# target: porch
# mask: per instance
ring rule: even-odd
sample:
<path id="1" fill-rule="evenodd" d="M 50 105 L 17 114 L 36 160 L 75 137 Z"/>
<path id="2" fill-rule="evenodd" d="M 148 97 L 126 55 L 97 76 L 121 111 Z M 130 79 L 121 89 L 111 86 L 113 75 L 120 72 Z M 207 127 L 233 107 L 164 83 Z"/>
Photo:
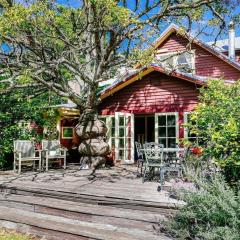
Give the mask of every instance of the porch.
<path id="1" fill-rule="evenodd" d="M 122 166 L 109 169 L 98 170 L 94 179 L 90 178 L 88 170 L 79 170 L 75 168 L 70 168 L 66 171 L 62 170 L 52 170 L 48 172 L 40 173 L 34 173 L 28 172 L 21 175 L 16 175 L 11 172 L 0 174 L 0 184 L 1 192 L 0 199 L 1 203 L 0 212 L 0 226 L 11 228 L 17 228 L 18 230 L 47 236 L 47 239 L 122 239 L 128 240 L 141 239 L 169 239 L 158 231 L 159 227 L 159 222 L 175 211 L 177 207 L 183 204 L 175 199 L 170 198 L 168 191 L 156 192 L 158 182 L 147 182 L 143 184 L 140 178 L 136 178 L 136 167 L 132 166 Z"/>

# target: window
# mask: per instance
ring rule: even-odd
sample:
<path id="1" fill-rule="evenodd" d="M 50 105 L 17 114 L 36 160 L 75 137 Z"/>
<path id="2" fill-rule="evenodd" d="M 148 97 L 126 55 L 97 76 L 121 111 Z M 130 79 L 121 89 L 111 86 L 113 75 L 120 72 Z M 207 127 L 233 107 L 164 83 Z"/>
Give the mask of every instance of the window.
<path id="1" fill-rule="evenodd" d="M 108 116 L 104 115 L 106 116 L 102 115 L 104 116 L 99 116 L 99 119 L 103 121 L 106 125 L 106 126 L 108 129 L 106 136 L 106 140 L 108 143 L 110 147 L 110 148 L 114 148 L 115 146 L 115 117 L 111 115 Z"/>
<path id="2" fill-rule="evenodd" d="M 74 128 L 72 127 L 62 127 L 62 139 L 73 139 L 73 134 Z"/>
<path id="3" fill-rule="evenodd" d="M 156 135 L 158 143 L 163 144 L 164 146 L 164 148 L 176 148 L 177 146 L 179 130 L 178 127 L 178 113 L 160 113 L 156 114 L 155 122 L 156 126 Z"/>
<path id="4" fill-rule="evenodd" d="M 202 139 L 203 138 L 199 137 L 195 134 L 190 132 L 188 128 L 185 125 L 184 130 L 184 138 L 189 141 L 189 142 L 194 143 L 198 145 L 202 145 L 203 144 Z M 184 115 L 184 124 L 188 124 L 186 123 L 190 122 L 190 118 L 191 114 L 190 112 L 185 112 Z M 193 124 L 195 124 L 194 121 Z"/>
<path id="5" fill-rule="evenodd" d="M 157 56 L 157 60 L 165 67 L 169 69 L 182 71 L 183 72 L 194 73 L 195 67 L 195 61 L 194 63 L 195 56 L 194 51 L 183 52 L 171 54 L 158 54 Z"/>

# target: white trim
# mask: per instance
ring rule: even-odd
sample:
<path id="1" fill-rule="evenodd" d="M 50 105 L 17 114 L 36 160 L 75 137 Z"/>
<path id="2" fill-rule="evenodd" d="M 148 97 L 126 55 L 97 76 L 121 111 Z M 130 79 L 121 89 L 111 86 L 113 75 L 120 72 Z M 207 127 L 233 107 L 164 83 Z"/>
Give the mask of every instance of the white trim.
<path id="1" fill-rule="evenodd" d="M 74 127 L 69 127 L 66 126 L 66 127 L 62 127 L 61 131 L 62 129 L 61 134 L 61 138 L 64 139 L 73 139 L 74 135 Z M 72 137 L 65 137 L 63 136 L 64 130 L 66 128 L 72 129 Z"/>
<path id="2" fill-rule="evenodd" d="M 176 145 L 179 141 L 179 113 L 177 112 L 166 112 L 162 113 L 155 113 L 155 142 L 158 143 L 158 137 L 159 139 L 158 132 L 159 125 L 158 122 L 158 116 L 169 116 L 174 115 L 176 118 L 176 122 L 175 126 L 176 132 Z M 163 148 L 167 150 L 170 149 L 174 149 L 172 148 Z"/>
<path id="3" fill-rule="evenodd" d="M 172 67 L 177 70 L 179 70 L 181 72 L 181 68 L 180 70 L 178 69 L 177 58 L 179 56 L 184 53 L 189 53 L 191 57 L 191 67 L 192 71 L 191 74 L 195 74 L 196 67 L 195 62 L 196 55 L 196 51 L 197 50 L 193 49 L 189 51 L 188 50 L 184 50 L 173 52 L 157 53 L 155 56 L 157 60 L 158 55 L 159 56 L 164 56 L 162 57 L 166 56 L 166 60 L 167 60 L 172 57 L 173 57 L 173 65 Z M 166 67 L 167 67 L 165 62 L 162 62 L 162 65 Z"/>
<path id="4" fill-rule="evenodd" d="M 109 146 L 111 150 L 113 146 L 112 145 L 112 141 L 113 137 L 115 140 L 115 136 L 112 135 L 112 131 L 113 125 L 112 119 L 114 118 L 114 115 L 100 115 L 98 116 L 101 121 L 101 118 L 105 118 L 106 120 L 106 126 L 108 130 L 107 129 L 106 139 Z M 115 129 L 115 124 L 114 127 Z M 116 130 L 115 133 L 116 135 Z"/>
<path id="5" fill-rule="evenodd" d="M 123 159 L 122 163 L 125 164 L 133 164 L 134 162 L 134 114 L 129 113 L 115 112 L 115 161 L 120 160 L 119 157 L 119 151 L 122 150 L 124 151 Z M 126 117 L 130 117 L 131 119 L 131 123 L 130 121 L 131 127 L 131 134 L 130 138 L 131 140 L 131 149 L 130 147 L 131 155 L 131 159 L 126 160 L 126 150 L 125 152 L 126 146 L 126 124 Z M 124 117 L 124 147 L 120 149 L 119 144 L 120 146 L 119 135 L 119 117 Z"/>
<path id="6" fill-rule="evenodd" d="M 57 121 L 56 125 L 56 129 L 58 136 L 57 135 L 59 142 L 61 138 L 61 118 L 58 118 Z"/>
<path id="7" fill-rule="evenodd" d="M 191 113 L 189 112 L 184 112 L 184 124 L 188 123 L 188 115 Z M 184 126 L 184 139 L 188 139 L 188 134 L 187 127 Z"/>

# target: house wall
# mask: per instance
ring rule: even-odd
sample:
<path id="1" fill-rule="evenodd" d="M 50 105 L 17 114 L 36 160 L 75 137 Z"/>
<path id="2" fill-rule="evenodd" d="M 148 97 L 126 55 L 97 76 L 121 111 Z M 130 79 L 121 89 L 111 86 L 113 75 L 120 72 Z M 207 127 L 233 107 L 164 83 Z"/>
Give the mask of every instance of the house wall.
<path id="1" fill-rule="evenodd" d="M 198 100 L 199 90 L 199 86 L 195 85 L 195 84 L 162 74 L 158 72 L 152 72 L 152 73 L 133 83 L 103 100 L 99 107 L 99 111 L 101 115 L 114 115 L 115 112 L 128 112 L 136 114 L 148 114 L 160 112 L 179 112 L 179 124 L 181 125 L 183 122 L 183 113 L 191 111 L 196 107 Z M 180 128 L 180 138 L 183 137 L 183 130 L 184 129 Z"/>
<path id="2" fill-rule="evenodd" d="M 79 137 L 77 135 L 75 129 L 76 124 L 77 126 L 78 120 L 73 118 L 74 119 L 68 118 L 63 118 L 62 120 L 61 118 L 60 129 L 60 141 L 61 145 L 62 145 L 67 148 L 70 149 L 76 146 L 78 146 L 79 141 Z M 69 139 L 66 139 L 62 137 L 62 128 L 65 127 L 73 127 L 74 129 L 74 133 L 73 138 Z"/>
<path id="3" fill-rule="evenodd" d="M 236 80 L 240 79 L 240 74 L 239 70 L 236 69 L 224 61 L 219 58 L 208 51 L 202 48 L 196 44 L 192 43 L 191 46 L 191 50 L 195 50 L 195 54 L 196 58 L 195 59 L 196 75 L 203 76 L 218 78 L 222 77 L 228 80 Z M 171 52 L 182 51 L 186 50 L 186 47 L 189 43 L 189 41 L 185 38 L 175 33 L 174 33 L 169 36 L 158 48 L 160 50 L 164 52 L 164 51 L 168 53 Z"/>

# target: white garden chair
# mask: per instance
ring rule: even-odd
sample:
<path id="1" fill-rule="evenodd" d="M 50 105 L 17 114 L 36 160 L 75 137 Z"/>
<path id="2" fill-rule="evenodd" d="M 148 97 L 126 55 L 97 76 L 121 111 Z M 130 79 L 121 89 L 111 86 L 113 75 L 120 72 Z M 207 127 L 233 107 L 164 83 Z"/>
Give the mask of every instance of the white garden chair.
<path id="1" fill-rule="evenodd" d="M 54 162 L 58 161 L 58 162 L 63 160 L 64 162 L 63 168 L 66 169 L 66 154 L 67 150 L 66 148 L 62 148 L 59 140 L 44 140 L 42 141 L 43 157 L 43 166 L 44 164 L 47 172 L 49 167 L 49 161 Z"/>
<path id="2" fill-rule="evenodd" d="M 145 164 L 144 168 L 144 172 L 142 181 L 145 182 L 147 173 L 148 173 L 149 176 L 152 169 L 153 173 L 155 172 L 155 168 L 159 169 L 159 172 L 161 172 L 161 168 L 164 166 L 163 159 L 163 150 L 164 146 L 162 144 L 150 143 L 146 143 L 143 145 L 144 149 L 144 153 L 146 161 Z M 161 175 L 160 178 L 161 180 Z"/>
<path id="3" fill-rule="evenodd" d="M 41 171 L 41 150 L 36 150 L 35 148 L 35 144 L 33 141 L 25 140 L 18 140 L 14 141 L 14 171 L 16 172 L 18 166 L 18 173 L 20 174 L 22 169 L 22 165 L 31 165 L 32 163 L 34 170 L 35 168 L 35 162 L 38 161 L 39 167 L 39 171 Z"/>

